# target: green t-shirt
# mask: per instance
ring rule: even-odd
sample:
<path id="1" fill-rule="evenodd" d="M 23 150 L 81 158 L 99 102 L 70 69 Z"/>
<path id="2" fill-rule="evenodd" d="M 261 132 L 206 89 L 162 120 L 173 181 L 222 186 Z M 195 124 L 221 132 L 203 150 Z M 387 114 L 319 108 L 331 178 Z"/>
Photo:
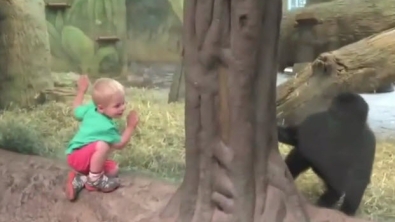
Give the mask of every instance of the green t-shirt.
<path id="1" fill-rule="evenodd" d="M 74 150 L 82 147 L 92 142 L 99 141 L 103 141 L 111 144 L 115 143 L 120 142 L 121 136 L 115 124 L 112 119 L 98 112 L 97 112 L 95 104 L 93 102 L 89 102 L 74 109 L 74 115 L 77 120 L 81 122 L 78 131 L 69 143 L 65 154 L 70 154 Z"/>

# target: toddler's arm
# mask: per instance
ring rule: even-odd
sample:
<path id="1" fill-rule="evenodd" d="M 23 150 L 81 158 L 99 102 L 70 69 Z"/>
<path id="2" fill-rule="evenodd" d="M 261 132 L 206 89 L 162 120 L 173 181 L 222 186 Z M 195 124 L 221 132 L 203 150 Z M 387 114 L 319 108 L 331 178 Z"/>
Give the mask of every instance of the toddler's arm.
<path id="1" fill-rule="evenodd" d="M 127 126 L 123 132 L 122 134 L 121 141 L 117 143 L 112 144 L 112 146 L 111 147 L 115 149 L 123 149 L 129 142 L 134 131 L 135 127 L 133 126 Z"/>
<path id="2" fill-rule="evenodd" d="M 75 98 L 73 102 L 73 109 L 75 109 L 81 105 L 82 105 L 82 104 L 84 97 L 85 92 L 81 90 L 78 90 Z"/>
<path id="3" fill-rule="evenodd" d="M 82 104 L 84 97 L 85 92 L 88 90 L 89 84 L 89 79 L 87 75 L 80 75 L 80 76 L 77 82 L 77 94 L 73 102 L 73 109 L 75 109 Z"/>

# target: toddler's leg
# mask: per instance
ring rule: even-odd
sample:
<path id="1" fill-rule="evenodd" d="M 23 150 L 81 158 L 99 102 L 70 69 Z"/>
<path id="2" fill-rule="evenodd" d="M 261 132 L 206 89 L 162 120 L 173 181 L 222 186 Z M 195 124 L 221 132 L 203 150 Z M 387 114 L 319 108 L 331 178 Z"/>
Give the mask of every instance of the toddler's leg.
<path id="1" fill-rule="evenodd" d="M 110 152 L 110 147 L 107 143 L 100 141 L 96 142 L 95 152 L 92 154 L 90 162 L 90 171 L 88 177 L 87 183 L 85 185 L 86 189 L 92 191 L 111 192 L 118 188 L 120 184 L 116 178 L 109 178 L 104 174 L 105 166 L 106 161 Z"/>
<path id="2" fill-rule="evenodd" d="M 66 197 L 71 201 L 77 200 L 76 199 L 77 197 L 79 192 L 83 189 L 87 180 L 87 177 L 84 175 L 80 174 L 73 170 L 70 170 L 68 174 L 68 176 L 65 189 Z"/>
<path id="3" fill-rule="evenodd" d="M 117 177 L 119 172 L 119 168 L 117 163 L 115 161 L 111 160 L 106 160 L 105 164 L 104 165 L 104 171 L 107 176 L 112 177 Z"/>
<path id="4" fill-rule="evenodd" d="M 77 150 L 67 156 L 67 161 L 69 165 L 72 169 L 68 174 L 67 183 L 66 181 L 65 190 L 66 196 L 70 201 L 74 201 L 77 197 L 79 192 L 83 189 L 87 180 L 87 176 L 86 176 L 89 172 L 90 158 L 94 150 L 92 147 L 95 144 L 88 144 L 88 145 Z"/>

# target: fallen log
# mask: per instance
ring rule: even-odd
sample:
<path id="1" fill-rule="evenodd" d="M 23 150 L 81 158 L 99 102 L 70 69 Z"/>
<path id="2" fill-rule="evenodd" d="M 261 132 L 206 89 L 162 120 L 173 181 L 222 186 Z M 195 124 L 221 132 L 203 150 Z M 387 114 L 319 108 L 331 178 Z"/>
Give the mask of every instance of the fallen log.
<path id="1" fill-rule="evenodd" d="M 321 53 L 334 50 L 372 35 L 386 30 L 395 27 L 395 5 L 392 0 L 382 0 L 378 1 L 372 0 L 336 0 L 329 2 L 316 4 L 312 4 L 306 7 L 284 12 L 281 24 L 281 31 L 279 43 L 279 72 L 282 72 L 286 67 L 290 67 L 295 63 L 311 62 Z"/>
<path id="2" fill-rule="evenodd" d="M 326 109 L 332 98 L 340 92 L 349 91 L 360 93 L 369 92 L 374 90 L 379 86 L 388 83 L 395 82 L 395 28 L 369 37 L 334 51 L 323 53 L 312 63 L 308 65 L 293 78 L 282 84 L 277 87 L 277 118 L 280 124 L 293 125 L 298 123 L 311 114 Z"/>

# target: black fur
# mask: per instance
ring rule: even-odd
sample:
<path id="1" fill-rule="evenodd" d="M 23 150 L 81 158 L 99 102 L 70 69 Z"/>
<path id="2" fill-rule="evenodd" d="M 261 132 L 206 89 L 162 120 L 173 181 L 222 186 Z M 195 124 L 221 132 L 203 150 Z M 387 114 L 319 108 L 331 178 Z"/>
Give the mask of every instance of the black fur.
<path id="1" fill-rule="evenodd" d="M 342 93 L 334 98 L 328 110 L 326 111 L 314 114 L 306 118 L 300 125 L 293 127 L 278 127 L 278 136 L 279 142 L 294 146 L 286 158 L 286 163 L 294 179 L 300 174 L 310 168 L 322 179 L 325 184 L 327 189 L 321 196 L 317 202 L 319 206 L 331 208 L 335 205 L 343 194 L 345 194 L 345 198 L 340 210 L 349 215 L 354 215 L 359 206 L 365 190 L 370 181 L 376 146 L 375 136 L 367 124 L 367 119 L 369 108 L 367 103 L 360 95 L 352 93 Z"/>

